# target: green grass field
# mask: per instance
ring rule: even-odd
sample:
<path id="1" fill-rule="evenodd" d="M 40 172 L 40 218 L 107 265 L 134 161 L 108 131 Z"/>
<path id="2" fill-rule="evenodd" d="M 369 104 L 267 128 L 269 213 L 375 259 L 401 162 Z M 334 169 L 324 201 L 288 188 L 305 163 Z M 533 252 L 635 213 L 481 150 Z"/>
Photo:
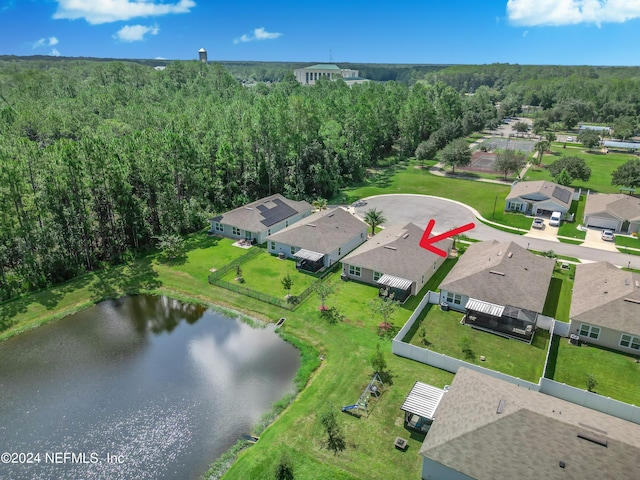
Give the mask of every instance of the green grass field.
<path id="1" fill-rule="evenodd" d="M 566 149 L 555 143 L 552 148 L 553 153 L 544 155 L 542 161 L 543 165 L 549 165 L 563 156 L 576 156 L 584 159 L 587 166 L 591 168 L 592 173 L 588 182 L 583 182 L 579 180 L 574 181 L 571 186 L 575 188 L 581 188 L 585 191 L 590 190 L 593 192 L 606 193 L 619 193 L 619 187 L 611 185 L 611 173 L 619 166 L 632 159 L 638 159 L 634 155 L 622 153 L 612 153 L 606 154 L 594 151 L 590 152 L 580 147 L 570 147 L 569 143 Z M 544 180 L 553 181 L 549 172 L 546 168 L 530 168 L 524 180 Z"/>
<path id="2" fill-rule="evenodd" d="M 640 405 L 640 383 L 638 379 L 640 375 L 640 363 L 636 363 L 635 357 L 584 344 L 580 347 L 570 344 L 566 338 L 555 336 L 550 361 L 551 376 L 547 373 L 553 380 L 586 390 L 586 380 L 590 374 L 596 379 L 597 384 L 594 390 L 598 394 L 636 405 Z"/>
<path id="3" fill-rule="evenodd" d="M 537 330 L 531 345 L 517 340 L 508 339 L 504 337 L 475 329 L 460 323 L 464 314 L 453 311 L 442 311 L 438 305 L 428 305 L 423 313 L 418 326 L 413 328 L 405 339 L 406 342 L 441 353 L 532 382 L 537 383 L 542 375 L 550 333 L 540 329 Z M 466 337 L 469 341 L 473 355 L 468 357 L 463 353 L 461 344 Z M 485 361 L 480 361 L 480 356 L 485 356 Z M 423 330 L 426 343 L 422 341 L 423 335 Z"/>

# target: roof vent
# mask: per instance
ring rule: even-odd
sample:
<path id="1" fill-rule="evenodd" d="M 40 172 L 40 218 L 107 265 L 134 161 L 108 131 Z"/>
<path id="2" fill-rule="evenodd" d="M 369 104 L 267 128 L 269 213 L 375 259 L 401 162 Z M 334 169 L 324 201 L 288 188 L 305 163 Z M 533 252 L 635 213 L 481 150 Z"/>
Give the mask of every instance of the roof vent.
<path id="1" fill-rule="evenodd" d="M 245 206 L 244 208 L 247 210 L 253 210 L 253 208 L 251 207 Z"/>
<path id="2" fill-rule="evenodd" d="M 627 298 L 629 297 L 625 298 L 624 297 L 624 301 L 637 304 L 640 304 L 640 300 L 639 299 Z"/>
<path id="3" fill-rule="evenodd" d="M 385 245 L 384 248 L 392 250 L 397 250 L 397 248 L 393 246 Z"/>
<path id="4" fill-rule="evenodd" d="M 629 279 L 627 278 L 625 278 L 625 285 L 628 286 L 630 285 Z"/>
<path id="5" fill-rule="evenodd" d="M 334 216 L 334 213 L 331 213 L 326 216 L 329 218 Z"/>
<path id="6" fill-rule="evenodd" d="M 564 469 L 566 467 L 566 463 L 563 461 L 559 461 L 559 467 Z"/>
<path id="7" fill-rule="evenodd" d="M 497 255 L 497 256 L 501 256 L 503 252 L 504 251 L 500 250 Z"/>
<path id="8" fill-rule="evenodd" d="M 602 446 L 607 447 L 608 443 L 606 439 L 598 436 L 589 432 L 580 432 L 577 436 L 578 438 L 583 439 Z"/>
<path id="9" fill-rule="evenodd" d="M 640 288 L 640 281 L 636 280 L 635 282 L 635 286 Z"/>
<path id="10" fill-rule="evenodd" d="M 496 413 L 499 414 L 503 413 L 504 409 L 506 405 L 506 400 L 502 399 L 500 399 L 500 400 L 497 407 Z"/>
<path id="11" fill-rule="evenodd" d="M 409 237 L 409 233 L 405 233 L 407 234 L 403 235 L 403 239 L 405 239 Z"/>
<path id="12" fill-rule="evenodd" d="M 507 258 L 512 258 L 513 254 L 512 252 L 509 252 L 507 256 L 509 257 Z"/>
<path id="13" fill-rule="evenodd" d="M 501 276 L 505 276 L 505 273 L 503 272 L 495 271 L 491 270 L 489 273 Z"/>
<path id="14" fill-rule="evenodd" d="M 309 223 L 305 225 L 312 227 L 318 227 L 316 226 L 318 225 Z"/>

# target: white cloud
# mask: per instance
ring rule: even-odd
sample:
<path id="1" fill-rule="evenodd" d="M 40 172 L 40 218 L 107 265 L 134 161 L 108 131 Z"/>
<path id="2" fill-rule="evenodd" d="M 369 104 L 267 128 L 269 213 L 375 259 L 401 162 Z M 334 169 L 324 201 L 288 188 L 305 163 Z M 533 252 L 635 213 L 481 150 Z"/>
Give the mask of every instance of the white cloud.
<path id="1" fill-rule="evenodd" d="M 233 41 L 235 44 L 253 41 L 256 40 L 266 40 L 275 39 L 283 35 L 282 33 L 270 32 L 267 31 L 262 27 L 254 29 L 253 34 L 244 34 Z"/>
<path id="2" fill-rule="evenodd" d="M 157 35 L 159 31 L 159 27 L 157 25 L 153 26 L 133 25 L 128 25 L 121 28 L 113 37 L 123 42 L 132 42 L 144 40 L 145 34 Z"/>
<path id="3" fill-rule="evenodd" d="M 60 52 L 55 48 L 54 48 L 50 51 L 49 55 L 52 56 L 58 57 L 60 56 Z"/>
<path id="4" fill-rule="evenodd" d="M 53 17 L 55 19 L 68 19 L 73 20 L 83 18 L 90 24 L 98 24 L 129 20 L 138 17 L 147 17 L 171 14 L 189 13 L 196 5 L 195 0 L 179 0 L 175 3 L 159 3 L 154 0 L 57 0 L 58 8 Z"/>
<path id="5" fill-rule="evenodd" d="M 46 38 L 42 38 L 34 42 L 33 41 L 32 48 L 34 49 L 42 47 L 51 46 L 53 46 L 59 43 L 58 39 L 56 37 L 52 36 L 53 37 Z"/>
<path id="6" fill-rule="evenodd" d="M 541 26 L 545 25 L 556 26 L 586 23 L 599 25 L 603 23 L 621 23 L 640 17 L 640 1 L 636 0 L 507 0 L 507 15 L 512 24 L 527 26 Z"/>

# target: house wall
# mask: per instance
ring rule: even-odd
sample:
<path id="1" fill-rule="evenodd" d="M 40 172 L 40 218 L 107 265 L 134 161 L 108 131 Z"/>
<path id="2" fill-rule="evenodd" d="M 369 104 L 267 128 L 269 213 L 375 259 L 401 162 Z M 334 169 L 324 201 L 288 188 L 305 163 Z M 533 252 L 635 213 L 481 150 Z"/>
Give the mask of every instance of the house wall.
<path id="1" fill-rule="evenodd" d="M 266 241 L 267 236 L 275 233 L 297 222 L 311 213 L 311 209 L 309 209 L 294 215 L 289 218 L 275 224 L 258 232 L 251 232 L 251 240 L 255 239 L 259 245 Z M 230 238 L 237 239 L 247 238 L 245 229 L 240 229 L 240 233 L 233 235 L 233 229 L 234 225 L 228 224 L 221 222 L 223 229 L 223 231 L 216 230 L 216 223 L 219 222 L 210 221 L 211 227 L 210 232 Z"/>
<path id="2" fill-rule="evenodd" d="M 440 295 L 440 303 L 446 303 L 451 309 L 462 312 L 466 312 L 465 306 L 469 299 L 467 295 L 456 294 L 460 296 L 460 303 L 456 303 L 453 301 L 448 301 L 447 298 L 450 293 L 456 296 L 455 292 L 450 292 L 446 290 L 441 290 Z"/>
<path id="3" fill-rule="evenodd" d="M 602 327 L 595 325 L 595 326 L 600 328 L 600 334 L 598 339 L 589 338 L 581 335 L 580 338 L 583 342 L 616 350 L 621 352 L 634 354 L 636 355 L 640 354 L 639 350 L 634 350 L 628 347 L 620 346 L 621 335 L 626 332 L 620 332 L 620 331 Z M 574 333 L 579 334 L 579 329 L 582 324 L 588 324 L 585 322 L 575 321 L 571 321 L 570 333 Z"/>
<path id="4" fill-rule="evenodd" d="M 515 199 L 510 199 L 512 200 L 507 200 L 505 209 L 509 211 L 516 211 L 526 213 L 528 209 L 528 203 Z"/>
<path id="5" fill-rule="evenodd" d="M 604 228 L 609 228 L 615 231 L 615 232 L 619 232 L 623 222 L 611 215 L 604 213 L 599 214 L 585 215 L 584 220 L 585 225 L 588 227 L 590 226 Z"/>
<path id="6" fill-rule="evenodd" d="M 423 458 L 421 477 L 424 480 L 474 480 L 474 478 L 452 469 L 426 457 Z"/>
<path id="7" fill-rule="evenodd" d="M 546 200 L 535 204 L 533 207 L 533 215 L 537 214 L 539 210 L 554 211 L 558 211 L 564 214 L 568 211 L 568 208 L 562 205 L 561 205 L 554 201 L 550 200 Z"/>

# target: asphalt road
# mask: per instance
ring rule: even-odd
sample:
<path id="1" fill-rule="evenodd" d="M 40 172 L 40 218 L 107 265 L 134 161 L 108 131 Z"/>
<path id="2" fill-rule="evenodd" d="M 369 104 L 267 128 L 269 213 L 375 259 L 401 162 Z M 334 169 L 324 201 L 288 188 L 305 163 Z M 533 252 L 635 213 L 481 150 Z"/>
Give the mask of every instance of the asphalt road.
<path id="1" fill-rule="evenodd" d="M 435 219 L 434 233 L 441 233 L 472 222 L 477 226 L 465 234 L 470 237 L 479 240 L 513 241 L 523 247 L 539 251 L 545 251 L 552 250 L 557 254 L 574 257 L 588 261 L 607 261 L 615 265 L 640 269 L 640 256 L 626 254 L 541 239 L 525 237 L 521 235 L 506 232 L 492 228 L 478 221 L 473 212 L 469 207 L 454 201 L 437 197 L 430 197 L 422 195 L 409 195 L 396 194 L 377 196 L 363 199 L 368 204 L 354 208 L 357 215 L 361 217 L 370 209 L 375 208 L 382 211 L 387 221 L 383 226 L 393 224 L 413 222 L 421 228 L 425 228 L 430 219 Z"/>

